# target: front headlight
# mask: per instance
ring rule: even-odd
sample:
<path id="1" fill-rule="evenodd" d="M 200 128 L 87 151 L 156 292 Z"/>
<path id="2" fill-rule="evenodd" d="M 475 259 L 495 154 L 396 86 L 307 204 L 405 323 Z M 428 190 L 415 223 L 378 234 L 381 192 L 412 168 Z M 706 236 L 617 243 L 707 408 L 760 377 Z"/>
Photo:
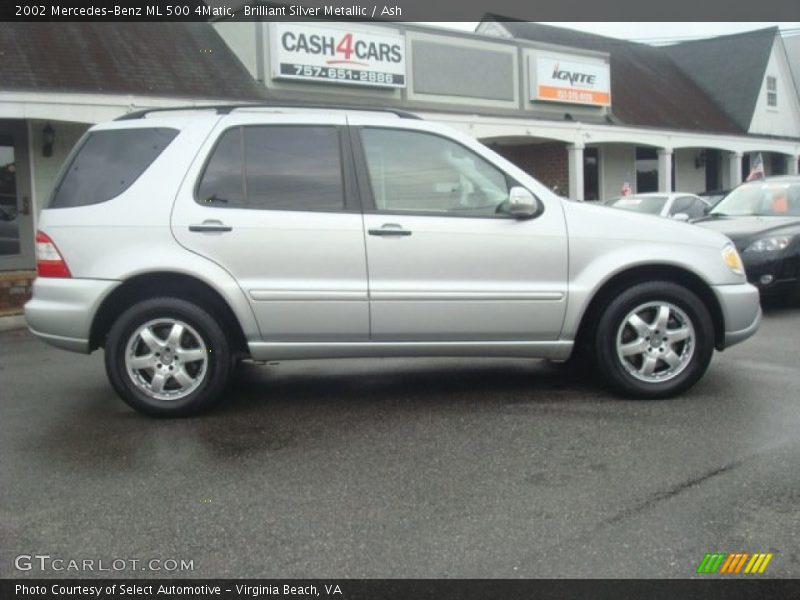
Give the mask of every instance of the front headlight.
<path id="1" fill-rule="evenodd" d="M 745 252 L 763 253 L 766 252 L 776 252 L 785 249 L 789 244 L 791 240 L 791 236 L 771 236 L 758 239 L 746 247 Z"/>
<path id="2" fill-rule="evenodd" d="M 737 251 L 733 245 L 726 245 L 722 251 L 722 259 L 731 271 L 738 275 L 744 275 L 744 268 L 740 257 Z"/>

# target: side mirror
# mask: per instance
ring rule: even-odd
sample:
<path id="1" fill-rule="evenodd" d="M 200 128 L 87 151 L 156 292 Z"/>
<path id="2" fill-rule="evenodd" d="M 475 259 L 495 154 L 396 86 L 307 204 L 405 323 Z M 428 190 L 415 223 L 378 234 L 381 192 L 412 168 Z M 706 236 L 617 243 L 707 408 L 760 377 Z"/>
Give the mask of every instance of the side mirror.
<path id="1" fill-rule="evenodd" d="M 671 218 L 674 220 L 682 222 L 687 222 L 691 219 L 687 213 L 674 213 Z"/>
<path id="2" fill-rule="evenodd" d="M 517 219 L 525 219 L 533 217 L 537 214 L 539 209 L 537 200 L 533 194 L 525 188 L 518 186 L 511 188 L 509 195 L 508 212 Z"/>

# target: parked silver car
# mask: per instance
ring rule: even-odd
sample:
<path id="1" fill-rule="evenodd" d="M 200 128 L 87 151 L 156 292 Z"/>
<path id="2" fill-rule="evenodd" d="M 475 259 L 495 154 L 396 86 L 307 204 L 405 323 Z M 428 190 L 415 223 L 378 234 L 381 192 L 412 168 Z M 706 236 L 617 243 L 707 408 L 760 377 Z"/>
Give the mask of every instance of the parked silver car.
<path id="1" fill-rule="evenodd" d="M 670 193 L 644 193 L 616 198 L 606 201 L 605 205 L 625 210 L 671 218 L 682 221 L 687 221 L 705 216 L 712 207 L 711 202 L 697 195 L 687 193 L 674 192 Z"/>
<path id="2" fill-rule="evenodd" d="M 450 129 L 400 113 L 270 107 L 225 107 L 214 110 L 150 111 L 93 127 L 73 149 L 40 220 L 37 242 L 39 276 L 25 314 L 32 332 L 54 345 L 85 354 L 103 346 L 108 377 L 117 392 L 130 406 L 152 415 L 187 415 L 207 408 L 220 397 L 237 358 L 259 361 L 337 357 L 467 355 L 568 359 L 578 350 L 593 358 L 612 389 L 635 398 L 664 398 L 685 391 L 703 375 L 713 354 L 754 334 L 761 316 L 757 290 L 746 282 L 739 255 L 725 236 L 691 225 L 566 201 L 474 139 Z"/>

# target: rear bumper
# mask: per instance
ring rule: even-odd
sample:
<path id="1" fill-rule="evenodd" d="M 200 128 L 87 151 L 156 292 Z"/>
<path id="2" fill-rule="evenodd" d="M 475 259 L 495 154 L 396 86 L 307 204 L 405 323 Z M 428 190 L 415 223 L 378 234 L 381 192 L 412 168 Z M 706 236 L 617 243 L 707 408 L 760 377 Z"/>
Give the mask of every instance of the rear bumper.
<path id="1" fill-rule="evenodd" d="M 32 333 L 46 342 L 57 347 L 76 352 L 89 353 L 91 328 L 94 317 L 101 303 L 120 282 L 105 280 L 82 279 L 38 278 L 34 281 L 32 298 L 25 306 L 25 318 Z"/>
<path id="2" fill-rule="evenodd" d="M 719 349 L 724 349 L 745 340 L 755 334 L 759 327 L 762 315 L 758 289 L 750 284 L 738 284 L 734 285 L 727 285 L 713 286 L 713 290 L 721 306 L 725 326 L 725 330 L 722 343 Z"/>

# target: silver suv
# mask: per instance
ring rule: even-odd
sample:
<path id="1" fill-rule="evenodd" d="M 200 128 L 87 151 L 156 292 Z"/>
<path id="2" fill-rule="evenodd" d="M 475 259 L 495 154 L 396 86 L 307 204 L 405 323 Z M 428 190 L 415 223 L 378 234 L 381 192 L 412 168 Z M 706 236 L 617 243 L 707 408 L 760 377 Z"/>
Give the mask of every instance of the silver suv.
<path id="1" fill-rule="evenodd" d="M 235 361 L 387 356 L 500 356 L 567 360 L 575 353 L 592 359 L 613 390 L 634 398 L 664 398 L 685 391 L 703 375 L 713 354 L 754 334 L 761 316 L 757 290 L 747 283 L 737 249 L 721 234 L 686 224 L 564 200 L 474 139 L 447 128 L 397 112 L 247 106 L 141 112 L 90 129 L 68 159 L 40 219 L 37 236 L 38 276 L 25 314 L 32 332 L 55 346 L 85 354 L 103 346 L 108 377 L 118 394 L 133 408 L 152 415 L 182 416 L 206 409 L 221 396 Z"/>

